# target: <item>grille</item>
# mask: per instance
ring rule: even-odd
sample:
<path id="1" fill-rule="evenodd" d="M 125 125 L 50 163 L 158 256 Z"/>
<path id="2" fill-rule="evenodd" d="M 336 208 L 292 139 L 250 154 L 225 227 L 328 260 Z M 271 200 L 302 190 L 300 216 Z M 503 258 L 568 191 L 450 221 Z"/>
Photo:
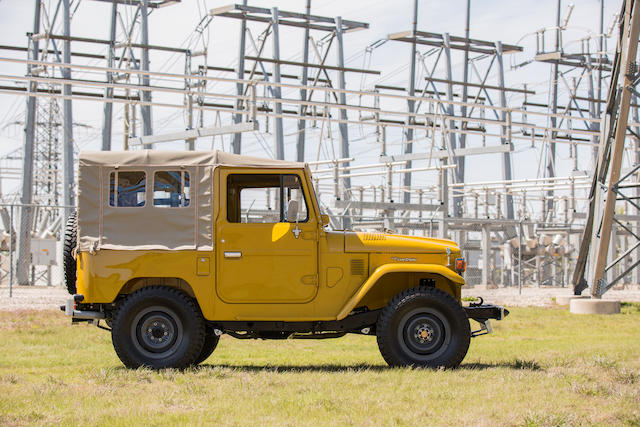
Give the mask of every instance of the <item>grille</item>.
<path id="1" fill-rule="evenodd" d="M 365 275 L 365 260 L 363 259 L 352 259 L 351 262 L 351 275 L 358 275 L 362 276 Z"/>

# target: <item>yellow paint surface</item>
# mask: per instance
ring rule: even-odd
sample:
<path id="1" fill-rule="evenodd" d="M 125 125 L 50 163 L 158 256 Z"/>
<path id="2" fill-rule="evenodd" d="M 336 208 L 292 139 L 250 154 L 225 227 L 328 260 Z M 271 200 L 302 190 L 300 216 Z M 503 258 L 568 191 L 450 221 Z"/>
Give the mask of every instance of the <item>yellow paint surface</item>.
<path id="1" fill-rule="evenodd" d="M 213 251 L 100 250 L 93 254 L 78 252 L 78 293 L 85 295 L 85 303 L 112 303 L 119 294 L 132 292 L 141 287 L 155 284 L 179 287 L 196 298 L 205 317 L 210 320 L 277 320 L 281 321 L 332 320 L 345 318 L 354 308 L 366 306 L 370 309 L 380 308 L 400 290 L 419 285 L 422 279 L 434 280 L 436 286 L 459 298 L 464 279 L 453 271 L 453 261 L 460 256 L 460 250 L 453 241 L 377 233 L 328 232 L 324 228 L 307 170 L 301 168 L 298 172 L 304 188 L 309 209 L 309 221 L 296 223 L 232 223 L 227 221 L 224 197 L 217 197 L 212 208 L 215 234 Z M 266 173 L 252 168 L 216 168 L 213 195 L 225 194 L 226 175 L 230 173 Z"/>

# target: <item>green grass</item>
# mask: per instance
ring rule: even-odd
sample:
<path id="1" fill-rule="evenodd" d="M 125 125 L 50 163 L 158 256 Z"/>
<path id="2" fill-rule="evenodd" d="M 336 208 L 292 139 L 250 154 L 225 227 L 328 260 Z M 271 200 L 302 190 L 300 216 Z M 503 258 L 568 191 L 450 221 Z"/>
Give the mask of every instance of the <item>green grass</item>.
<path id="1" fill-rule="evenodd" d="M 334 340 L 241 341 L 224 336 L 216 352 L 200 367 L 185 371 L 125 370 L 115 355 L 107 332 L 86 325 L 74 326 L 59 312 L 0 312 L 0 425 L 54 424 L 59 425 L 157 425 L 161 424 L 242 425 L 510 425 L 543 426 L 588 424 L 640 426 L 640 304 L 624 304 L 622 314 L 610 316 L 578 316 L 561 309 L 515 308 L 504 322 L 494 322 L 494 334 L 473 339 L 470 350 L 460 369 L 447 371 L 388 369 L 379 355 L 374 337 L 350 336 Z"/>

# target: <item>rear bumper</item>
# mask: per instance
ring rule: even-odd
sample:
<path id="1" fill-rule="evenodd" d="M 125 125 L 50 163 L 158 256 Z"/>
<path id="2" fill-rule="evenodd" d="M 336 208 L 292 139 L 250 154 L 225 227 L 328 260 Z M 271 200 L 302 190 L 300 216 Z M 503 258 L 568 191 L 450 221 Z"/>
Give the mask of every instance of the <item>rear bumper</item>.
<path id="1" fill-rule="evenodd" d="M 105 313 L 100 311 L 93 311 L 79 310 L 75 309 L 75 305 L 77 298 L 75 296 L 66 300 L 65 305 L 59 307 L 65 314 L 73 319 L 84 320 L 96 320 L 105 319 Z"/>
<path id="2" fill-rule="evenodd" d="M 469 318 L 482 322 L 491 319 L 497 320 L 501 320 L 505 318 L 509 313 L 509 311 L 503 307 L 491 304 L 481 304 L 483 305 L 467 306 L 463 307 L 465 310 Z"/>

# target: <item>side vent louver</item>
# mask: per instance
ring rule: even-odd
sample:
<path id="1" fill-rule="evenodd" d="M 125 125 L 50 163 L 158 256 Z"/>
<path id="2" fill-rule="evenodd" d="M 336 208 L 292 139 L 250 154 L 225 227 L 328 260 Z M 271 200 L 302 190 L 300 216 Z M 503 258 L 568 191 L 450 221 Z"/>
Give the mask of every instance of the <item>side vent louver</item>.
<path id="1" fill-rule="evenodd" d="M 366 232 L 368 233 L 363 233 L 362 232 L 361 237 L 363 241 L 382 241 L 386 240 L 386 237 L 384 233 L 376 233 Z"/>
<path id="2" fill-rule="evenodd" d="M 351 275 L 357 275 L 364 276 L 365 274 L 365 260 L 363 259 L 352 259 L 351 262 Z"/>

